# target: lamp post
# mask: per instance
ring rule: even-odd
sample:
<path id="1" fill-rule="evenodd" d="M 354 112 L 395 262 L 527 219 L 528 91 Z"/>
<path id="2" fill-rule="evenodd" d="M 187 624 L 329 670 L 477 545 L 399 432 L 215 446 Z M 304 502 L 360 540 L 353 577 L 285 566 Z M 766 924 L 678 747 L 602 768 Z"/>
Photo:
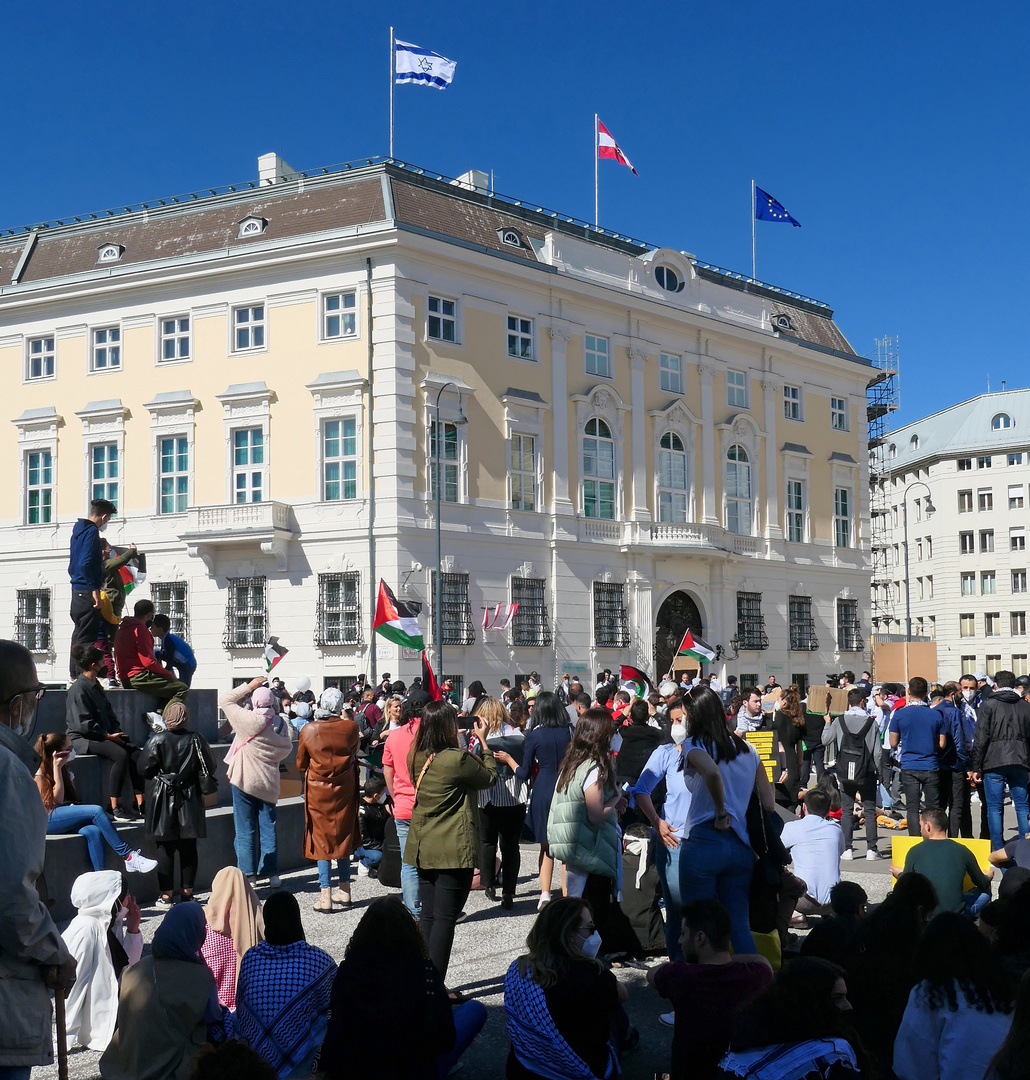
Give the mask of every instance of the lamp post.
<path id="1" fill-rule="evenodd" d="M 455 382 L 449 381 L 440 386 L 436 395 L 434 429 L 430 448 L 435 451 L 433 472 L 434 480 L 435 511 L 436 571 L 434 606 L 434 642 L 436 650 L 437 673 L 442 683 L 443 676 L 442 589 L 441 506 L 440 461 L 442 454 L 442 444 L 440 422 L 440 402 L 442 394 L 448 387 L 452 387 L 458 392 L 459 402 L 459 418 L 455 423 L 464 423 L 468 421 L 461 412 L 461 390 Z"/>
<path id="2" fill-rule="evenodd" d="M 920 486 L 926 489 L 927 497 L 925 511 L 928 518 L 934 514 L 936 509 L 932 503 L 930 490 L 927 484 L 921 481 L 914 481 L 906 487 L 903 496 L 904 557 L 906 606 L 906 644 L 910 644 L 912 639 L 911 630 L 911 607 L 909 569 L 909 551 L 907 501 L 909 491 L 914 487 Z M 907 653 L 906 655 L 906 672 L 907 670 Z"/>

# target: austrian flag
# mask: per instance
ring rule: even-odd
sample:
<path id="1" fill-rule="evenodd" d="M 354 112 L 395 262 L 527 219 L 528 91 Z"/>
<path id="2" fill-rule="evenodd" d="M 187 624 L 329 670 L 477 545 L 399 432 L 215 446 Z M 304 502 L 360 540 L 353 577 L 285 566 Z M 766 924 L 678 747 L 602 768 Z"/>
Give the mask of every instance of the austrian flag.
<path id="1" fill-rule="evenodd" d="M 638 175 L 632 164 L 603 123 L 598 118 L 597 122 L 598 158 L 614 159 L 620 164 L 630 168 L 634 175 Z"/>

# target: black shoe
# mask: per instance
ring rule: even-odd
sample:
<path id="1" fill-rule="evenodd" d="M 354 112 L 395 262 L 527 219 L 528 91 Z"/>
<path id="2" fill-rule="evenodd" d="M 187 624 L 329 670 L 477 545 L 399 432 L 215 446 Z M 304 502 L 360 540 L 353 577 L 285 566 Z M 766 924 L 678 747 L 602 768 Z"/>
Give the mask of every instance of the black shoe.
<path id="1" fill-rule="evenodd" d="M 506 910 L 512 910 L 514 903 L 514 898 L 511 896 L 503 895 L 501 901 L 501 907 Z"/>
<path id="2" fill-rule="evenodd" d="M 498 899 L 496 889 L 492 887 L 484 888 L 484 893 L 487 899 L 488 899 L 492 902 L 497 902 Z"/>
<path id="3" fill-rule="evenodd" d="M 115 821 L 130 822 L 137 820 L 136 815 L 127 811 L 119 805 L 112 810 L 111 815 Z"/>

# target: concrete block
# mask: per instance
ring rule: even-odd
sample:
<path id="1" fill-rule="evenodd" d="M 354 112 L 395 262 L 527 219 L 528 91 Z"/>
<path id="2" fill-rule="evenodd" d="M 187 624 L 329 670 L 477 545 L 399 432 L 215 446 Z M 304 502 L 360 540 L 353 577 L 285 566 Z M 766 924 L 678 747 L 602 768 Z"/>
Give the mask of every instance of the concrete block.
<path id="1" fill-rule="evenodd" d="M 138 691 L 122 689 L 107 690 L 108 699 L 122 728 L 134 744 L 141 747 L 150 733 L 142 714 L 148 711 L 160 711 L 162 705 L 158 700 Z M 210 743 L 218 738 L 219 716 L 216 691 L 212 689 L 191 689 L 186 702 L 190 715 L 190 729 L 200 732 Z M 38 706 L 33 739 L 38 735 L 66 729 L 67 690 L 49 690 Z"/>

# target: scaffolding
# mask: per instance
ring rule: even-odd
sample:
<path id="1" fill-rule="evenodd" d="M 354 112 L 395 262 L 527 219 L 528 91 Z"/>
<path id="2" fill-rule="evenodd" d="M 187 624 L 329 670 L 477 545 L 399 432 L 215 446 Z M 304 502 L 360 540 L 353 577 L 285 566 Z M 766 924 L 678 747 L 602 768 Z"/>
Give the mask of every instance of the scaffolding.
<path id="1" fill-rule="evenodd" d="M 888 433 L 891 414 L 899 408 L 900 402 L 898 337 L 876 338 L 876 352 L 872 361 L 875 374 L 867 385 L 867 421 L 869 464 L 871 557 L 872 561 L 871 596 L 872 629 L 874 634 L 888 632 L 896 619 L 894 577 L 890 560 L 892 530 L 891 511 L 891 468 Z"/>

